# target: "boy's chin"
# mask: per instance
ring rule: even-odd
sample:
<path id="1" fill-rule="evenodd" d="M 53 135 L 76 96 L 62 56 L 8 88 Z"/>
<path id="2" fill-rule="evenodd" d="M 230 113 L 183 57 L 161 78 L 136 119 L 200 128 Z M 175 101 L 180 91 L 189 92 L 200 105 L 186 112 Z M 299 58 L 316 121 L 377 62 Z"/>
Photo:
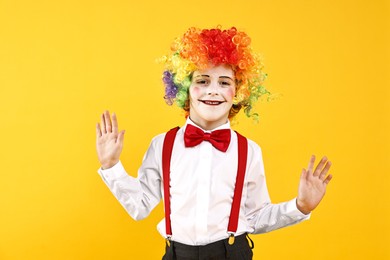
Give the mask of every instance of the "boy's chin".
<path id="1" fill-rule="evenodd" d="M 208 115 L 204 116 L 201 116 L 198 118 L 204 122 L 211 123 L 218 123 L 223 124 L 227 122 L 228 118 L 228 116 L 222 115 L 224 116 L 219 116 L 215 115 L 213 116 Z"/>

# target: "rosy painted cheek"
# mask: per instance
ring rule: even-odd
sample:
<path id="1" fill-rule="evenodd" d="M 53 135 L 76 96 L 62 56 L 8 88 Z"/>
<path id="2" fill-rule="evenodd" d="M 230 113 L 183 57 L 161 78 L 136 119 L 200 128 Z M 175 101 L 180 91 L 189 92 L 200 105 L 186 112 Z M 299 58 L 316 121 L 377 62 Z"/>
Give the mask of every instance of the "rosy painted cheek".
<path id="1" fill-rule="evenodd" d="M 235 92 L 234 89 L 230 88 L 228 90 L 227 88 L 225 95 L 226 93 L 226 98 L 234 99 L 232 98 L 235 96 Z"/>
<path id="2" fill-rule="evenodd" d="M 195 98 L 199 97 L 202 95 L 202 91 L 201 88 L 197 87 L 198 86 L 193 86 L 192 88 L 191 86 L 191 90 L 190 93 L 191 91 L 191 96 Z"/>

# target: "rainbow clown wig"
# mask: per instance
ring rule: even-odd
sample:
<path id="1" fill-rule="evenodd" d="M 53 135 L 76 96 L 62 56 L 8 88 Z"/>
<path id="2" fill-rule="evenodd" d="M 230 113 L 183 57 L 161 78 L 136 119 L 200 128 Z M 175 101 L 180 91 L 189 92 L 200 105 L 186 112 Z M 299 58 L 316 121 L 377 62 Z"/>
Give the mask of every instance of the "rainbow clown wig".
<path id="1" fill-rule="evenodd" d="M 243 108 L 247 116 L 258 120 L 258 114 L 252 112 L 253 105 L 262 95 L 270 93 L 263 86 L 266 75 L 263 71 L 263 65 L 258 54 L 254 53 L 250 46 L 251 40 L 245 32 L 238 31 L 235 27 L 225 30 L 219 27 L 210 29 L 189 28 L 185 34 L 174 41 L 171 47 L 171 53 L 161 58 L 165 66 L 163 76 L 163 80 L 165 87 L 165 94 L 164 98 L 167 104 L 171 105 L 175 103 L 185 111 L 187 117 L 189 113 L 189 90 L 192 80 L 193 71 L 205 69 L 211 65 L 227 64 L 231 66 L 235 74 L 236 82 L 236 95 L 233 101 L 233 105 L 229 114 L 230 120 Z"/>

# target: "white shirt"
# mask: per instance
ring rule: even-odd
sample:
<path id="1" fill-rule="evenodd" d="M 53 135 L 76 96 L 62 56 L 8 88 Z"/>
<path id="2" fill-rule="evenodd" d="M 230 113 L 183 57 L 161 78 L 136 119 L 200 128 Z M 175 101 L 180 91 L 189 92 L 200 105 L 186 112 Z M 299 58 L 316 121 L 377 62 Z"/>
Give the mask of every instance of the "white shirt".
<path id="1" fill-rule="evenodd" d="M 214 148 L 209 142 L 205 141 L 194 147 L 186 148 L 184 144 L 184 131 L 187 124 L 196 125 L 188 118 L 186 124 L 177 133 L 172 153 L 170 179 L 172 240 L 191 245 L 204 245 L 228 237 L 227 229 L 233 196 L 237 171 L 237 155 L 238 151 L 237 136 L 235 132 L 231 130 L 231 140 L 228 150 L 224 153 Z M 296 199 L 278 204 L 271 204 L 266 184 L 261 149 L 257 144 L 248 139 L 248 153 L 246 171 L 240 208 L 238 228 L 236 234 L 249 233 L 263 233 L 300 222 L 311 217 L 300 212 L 296 206 Z M 139 169 L 137 179 L 128 175 L 120 162 L 111 168 L 106 170 L 98 169 L 99 173 L 106 184 L 131 217 L 137 220 L 147 217 L 153 208 L 159 203 L 163 196 L 162 167 L 162 150 L 165 133 L 154 137 L 144 157 L 142 165 Z M 166 238 L 164 218 L 157 227 L 161 235 Z M 224 129 L 230 129 L 229 122 L 213 130 Z"/>

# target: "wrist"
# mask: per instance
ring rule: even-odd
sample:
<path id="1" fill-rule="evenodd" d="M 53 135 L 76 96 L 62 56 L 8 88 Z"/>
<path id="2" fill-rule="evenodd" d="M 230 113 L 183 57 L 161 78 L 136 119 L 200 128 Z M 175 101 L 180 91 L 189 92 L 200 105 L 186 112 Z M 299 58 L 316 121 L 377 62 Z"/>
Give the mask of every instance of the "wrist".
<path id="1" fill-rule="evenodd" d="M 307 215 L 311 213 L 311 210 L 302 205 L 302 204 L 297 198 L 296 200 L 296 205 L 298 210 L 305 215 Z"/>
<path id="2" fill-rule="evenodd" d="M 113 167 L 115 165 L 120 161 L 118 160 L 116 161 L 111 162 L 103 163 L 101 165 L 102 170 L 106 170 Z"/>

